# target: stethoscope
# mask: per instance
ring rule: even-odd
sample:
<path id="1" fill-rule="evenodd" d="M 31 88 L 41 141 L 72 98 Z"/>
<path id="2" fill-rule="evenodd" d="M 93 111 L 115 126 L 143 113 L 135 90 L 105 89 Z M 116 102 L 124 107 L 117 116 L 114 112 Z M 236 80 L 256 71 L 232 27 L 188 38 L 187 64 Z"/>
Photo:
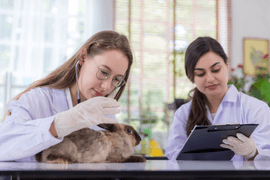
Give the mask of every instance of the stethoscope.
<path id="1" fill-rule="evenodd" d="M 76 63 L 75 68 L 76 78 L 77 92 L 77 102 L 78 104 L 82 101 L 81 100 L 79 93 L 78 82 L 77 71 L 77 67 L 80 61 L 80 60 Z"/>
<path id="2" fill-rule="evenodd" d="M 75 68 L 76 78 L 77 92 L 77 101 L 78 105 L 81 101 L 81 99 L 79 93 L 78 80 L 78 79 L 77 75 L 78 77 L 77 73 L 78 75 L 77 71 L 77 67 L 80 61 L 80 60 L 76 63 Z M 109 95 L 114 91 L 115 90 L 113 90 Z"/>

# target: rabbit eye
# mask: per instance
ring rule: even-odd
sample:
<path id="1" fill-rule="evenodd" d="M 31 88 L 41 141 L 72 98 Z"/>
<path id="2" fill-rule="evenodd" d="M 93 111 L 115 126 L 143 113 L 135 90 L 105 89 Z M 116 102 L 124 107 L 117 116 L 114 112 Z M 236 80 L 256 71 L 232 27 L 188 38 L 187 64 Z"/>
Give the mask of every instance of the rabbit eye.
<path id="1" fill-rule="evenodd" d="M 125 130 L 128 132 L 126 133 L 130 133 L 129 134 L 133 131 L 130 129 Z"/>

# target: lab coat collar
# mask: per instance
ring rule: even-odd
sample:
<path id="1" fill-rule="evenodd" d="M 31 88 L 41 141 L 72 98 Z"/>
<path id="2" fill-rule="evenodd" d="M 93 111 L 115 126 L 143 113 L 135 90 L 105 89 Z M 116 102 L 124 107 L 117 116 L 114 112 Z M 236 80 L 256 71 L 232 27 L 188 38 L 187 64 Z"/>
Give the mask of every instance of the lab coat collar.
<path id="1" fill-rule="evenodd" d="M 229 89 L 228 90 L 225 95 L 222 101 L 223 102 L 235 102 L 237 101 L 237 97 L 239 93 L 239 92 L 233 84 L 231 85 L 227 85 Z"/>

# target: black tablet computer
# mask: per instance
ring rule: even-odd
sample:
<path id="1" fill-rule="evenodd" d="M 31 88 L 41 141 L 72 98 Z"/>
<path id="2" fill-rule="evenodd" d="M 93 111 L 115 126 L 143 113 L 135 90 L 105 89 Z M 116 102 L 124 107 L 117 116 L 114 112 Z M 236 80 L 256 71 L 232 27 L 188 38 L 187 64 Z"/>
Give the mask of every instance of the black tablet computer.
<path id="1" fill-rule="evenodd" d="M 236 137 L 236 133 L 241 133 L 248 137 L 249 137 L 258 125 L 259 124 L 228 124 L 224 125 L 205 125 L 207 126 L 196 125 L 189 136 L 184 146 L 178 156 L 176 160 L 231 160 L 235 153 L 229 149 L 224 148 L 220 147 L 222 140 L 227 138 L 228 136 L 232 136 Z"/>

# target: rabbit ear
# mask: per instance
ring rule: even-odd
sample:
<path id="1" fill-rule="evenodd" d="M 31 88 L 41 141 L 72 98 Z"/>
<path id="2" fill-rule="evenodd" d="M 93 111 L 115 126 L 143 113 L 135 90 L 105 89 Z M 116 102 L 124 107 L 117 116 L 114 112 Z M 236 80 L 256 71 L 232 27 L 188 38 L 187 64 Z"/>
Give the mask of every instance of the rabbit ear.
<path id="1" fill-rule="evenodd" d="M 96 126 L 100 126 L 98 127 L 105 129 L 112 132 L 113 130 L 114 132 L 115 126 L 114 124 L 109 124 L 103 123 Z"/>

